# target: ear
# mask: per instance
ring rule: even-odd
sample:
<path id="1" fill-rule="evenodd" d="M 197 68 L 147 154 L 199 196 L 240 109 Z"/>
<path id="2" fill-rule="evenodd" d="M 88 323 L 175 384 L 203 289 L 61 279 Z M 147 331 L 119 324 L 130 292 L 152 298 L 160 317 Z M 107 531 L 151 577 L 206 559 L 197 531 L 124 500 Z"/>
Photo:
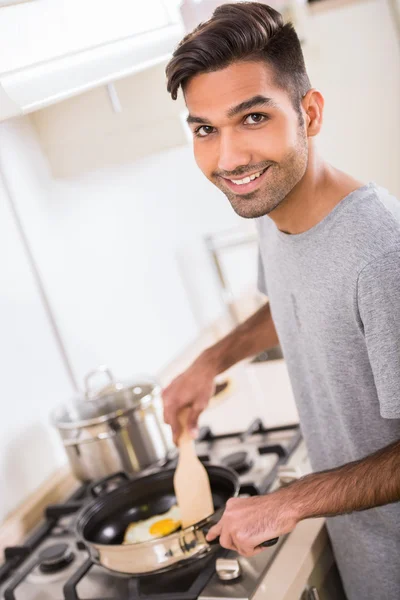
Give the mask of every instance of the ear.
<path id="1" fill-rule="evenodd" d="M 315 89 L 310 89 L 302 100 L 302 106 L 305 114 L 304 114 L 307 136 L 312 137 L 317 135 L 321 129 L 323 121 L 324 99 L 321 93 Z"/>

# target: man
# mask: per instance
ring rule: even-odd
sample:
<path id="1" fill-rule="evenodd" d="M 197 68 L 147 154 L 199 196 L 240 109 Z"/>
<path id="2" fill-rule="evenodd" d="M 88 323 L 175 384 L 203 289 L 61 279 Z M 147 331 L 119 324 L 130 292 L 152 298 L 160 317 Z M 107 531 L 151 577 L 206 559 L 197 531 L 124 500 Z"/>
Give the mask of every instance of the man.
<path id="1" fill-rule="evenodd" d="M 230 500 L 220 521 L 208 534 L 209 541 L 219 535 L 221 544 L 248 557 L 258 552 L 260 542 L 290 532 L 300 520 L 325 515 L 335 554 L 349 600 L 394 600 L 400 598 L 400 504 L 400 419 L 400 202 L 373 184 L 364 184 L 326 163 L 316 152 L 315 137 L 321 129 L 324 103 L 321 93 L 310 86 L 297 34 L 276 11 L 265 5 L 251 2 L 221 5 L 210 20 L 183 39 L 167 67 L 168 90 L 175 100 L 179 87 L 183 90 L 194 138 L 195 161 L 203 172 L 227 197 L 235 211 L 244 218 L 257 218 L 260 250 L 259 285 L 270 301 L 220 342 L 205 350 L 192 365 L 163 391 L 165 418 L 172 427 L 176 441 L 179 436 L 178 412 L 185 406 L 190 407 L 190 427 L 196 435 L 197 420 L 213 392 L 215 376 L 239 361 L 280 343 L 286 360 L 314 473 L 266 496 Z"/>

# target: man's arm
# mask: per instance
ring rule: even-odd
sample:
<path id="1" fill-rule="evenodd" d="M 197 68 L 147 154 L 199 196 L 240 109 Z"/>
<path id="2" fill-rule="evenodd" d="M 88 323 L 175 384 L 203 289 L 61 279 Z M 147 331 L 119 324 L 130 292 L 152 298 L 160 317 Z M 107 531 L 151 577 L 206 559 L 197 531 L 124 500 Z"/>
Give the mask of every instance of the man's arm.
<path id="1" fill-rule="evenodd" d="M 219 523 L 211 529 L 207 536 L 209 541 L 219 536 L 222 546 L 233 549 L 246 556 L 257 554 L 261 550 L 256 548 L 262 542 L 290 532 L 300 520 L 309 518 L 334 516 L 355 511 L 359 511 L 395 502 L 400 500 L 400 440 L 358 461 L 352 462 L 331 470 L 310 474 L 287 486 L 265 496 L 230 500 Z"/>
<path id="2" fill-rule="evenodd" d="M 331 516 L 363 510 L 395 502 L 400 500 L 400 440 L 390 445 L 361 460 L 352 462 L 331 470 L 315 473 L 304 477 L 287 487 L 287 496 L 294 502 L 299 520 L 312 517 L 325 516 Z"/>
<path id="3" fill-rule="evenodd" d="M 175 443 L 180 435 L 180 426 L 177 416 L 178 412 L 184 407 L 190 407 L 188 426 L 195 436 L 199 414 L 205 409 L 214 390 L 214 378 L 236 363 L 278 344 L 278 338 L 272 318 L 268 302 L 229 334 L 217 343 L 203 352 L 186 371 L 180 375 L 163 391 L 164 413 L 164 420 L 172 427 Z"/>
<path id="4" fill-rule="evenodd" d="M 220 341 L 208 349 L 200 356 L 200 360 L 204 360 L 212 363 L 216 371 L 216 374 L 220 374 L 238 362 L 275 346 L 279 343 L 278 338 L 272 317 L 269 303 L 267 303 Z"/>

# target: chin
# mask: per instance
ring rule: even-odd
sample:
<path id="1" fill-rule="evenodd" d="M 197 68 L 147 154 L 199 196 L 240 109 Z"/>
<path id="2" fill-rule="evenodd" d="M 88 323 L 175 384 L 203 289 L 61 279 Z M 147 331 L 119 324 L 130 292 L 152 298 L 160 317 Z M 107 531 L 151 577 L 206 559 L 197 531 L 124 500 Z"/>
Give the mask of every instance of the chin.
<path id="1" fill-rule="evenodd" d="M 259 199 L 252 194 L 237 196 L 233 197 L 229 195 L 228 197 L 233 209 L 240 217 L 248 219 L 258 218 L 266 215 L 272 212 L 278 205 L 281 201 L 269 201 Z"/>

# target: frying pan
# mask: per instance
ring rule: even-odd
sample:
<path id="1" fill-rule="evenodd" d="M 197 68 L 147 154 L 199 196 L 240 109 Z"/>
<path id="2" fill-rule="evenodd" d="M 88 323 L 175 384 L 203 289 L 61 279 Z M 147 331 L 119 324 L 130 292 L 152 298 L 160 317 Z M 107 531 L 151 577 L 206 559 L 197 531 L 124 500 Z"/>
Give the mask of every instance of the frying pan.
<path id="1" fill-rule="evenodd" d="M 175 568 L 199 557 L 219 546 L 218 539 L 210 543 L 205 538 L 210 528 L 219 521 L 223 513 L 227 500 L 238 495 L 240 486 L 237 474 L 229 468 L 213 465 L 205 465 L 210 479 L 215 512 L 205 519 L 191 526 L 161 538 L 134 544 L 123 544 L 124 534 L 130 523 L 163 514 L 176 503 L 173 484 L 174 469 L 162 469 L 129 479 L 122 473 L 106 478 L 92 487 L 93 501 L 84 507 L 78 515 L 76 522 L 76 531 L 78 539 L 85 544 L 94 562 L 117 573 L 137 576 L 152 573 L 156 573 Z M 120 486 L 108 493 L 102 494 L 101 489 L 105 482 L 119 479 L 126 479 Z M 262 546 L 270 546 L 277 542 L 278 538 L 264 542 Z"/>

